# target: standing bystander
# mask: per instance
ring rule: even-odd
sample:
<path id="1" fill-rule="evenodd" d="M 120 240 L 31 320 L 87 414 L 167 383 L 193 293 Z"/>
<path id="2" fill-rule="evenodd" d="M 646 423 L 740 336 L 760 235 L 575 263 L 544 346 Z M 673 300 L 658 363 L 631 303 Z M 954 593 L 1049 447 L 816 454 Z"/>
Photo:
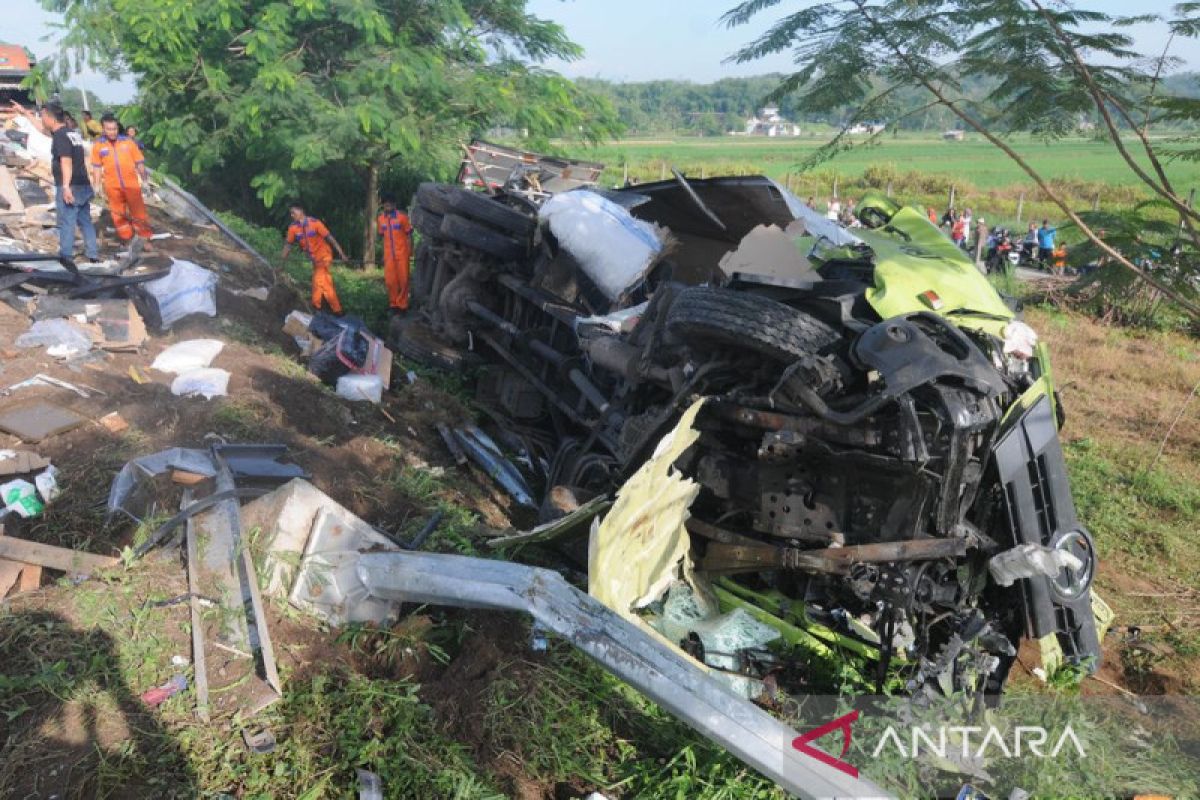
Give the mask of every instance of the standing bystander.
<path id="1" fill-rule="evenodd" d="M 143 185 L 148 179 L 142 151 L 135 141 L 121 133 L 119 124 L 113 115 L 107 114 L 101 118 L 103 137 L 93 143 L 91 159 L 95 183 L 103 187 L 116 232 L 122 241 L 130 244 L 128 262 L 133 263 L 139 259 L 152 234 L 143 195 Z"/>
<path id="2" fill-rule="evenodd" d="M 293 222 L 288 228 L 286 242 L 282 252 L 282 260 L 287 258 L 294 243 L 309 256 L 313 267 L 311 302 L 314 310 L 320 310 L 324 302 L 334 314 L 340 315 L 342 311 L 330 270 L 333 254 L 330 248 L 331 243 L 343 261 L 347 260 L 343 249 L 321 220 L 308 216 L 302 204 L 294 203 L 289 206 L 289 212 Z"/>
<path id="3" fill-rule="evenodd" d="M 51 170 L 56 189 L 55 200 L 59 234 L 59 258 L 73 261 L 74 257 L 76 227 L 83 234 L 86 257 L 93 262 L 98 260 L 98 247 L 96 231 L 91 218 L 91 200 L 95 194 L 88 178 L 83 138 L 77 130 L 70 129 L 66 122 L 68 115 L 61 106 L 49 104 L 43 106 L 37 116 L 14 102 L 13 108 L 31 121 L 38 129 L 46 132 L 51 138 Z"/>
<path id="4" fill-rule="evenodd" d="M 389 314 L 396 315 L 407 311 L 409 302 L 409 279 L 410 271 L 412 226 L 407 215 L 398 209 L 394 196 L 384 195 L 382 199 L 382 210 L 377 219 L 378 234 L 382 238 L 384 254 L 384 274 L 389 300 Z"/>

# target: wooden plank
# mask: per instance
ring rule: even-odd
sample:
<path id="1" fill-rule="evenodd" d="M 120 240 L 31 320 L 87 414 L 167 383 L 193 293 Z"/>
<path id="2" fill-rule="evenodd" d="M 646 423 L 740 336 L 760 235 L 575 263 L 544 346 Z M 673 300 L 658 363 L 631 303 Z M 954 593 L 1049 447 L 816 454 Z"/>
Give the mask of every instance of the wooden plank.
<path id="1" fill-rule="evenodd" d="M 0 598 L 4 598 L 17 582 L 23 565 L 17 562 L 5 560 L 0 560 Z"/>
<path id="2" fill-rule="evenodd" d="M 0 539 L 0 557 L 72 573 L 89 573 L 119 565 L 119 558 L 98 555 L 45 544 L 32 542 L 3 535 Z"/>
<path id="3" fill-rule="evenodd" d="M 39 589 L 41 585 L 42 567 L 37 565 L 29 564 L 24 564 L 18 585 L 18 591 L 21 592 L 33 591 Z"/>

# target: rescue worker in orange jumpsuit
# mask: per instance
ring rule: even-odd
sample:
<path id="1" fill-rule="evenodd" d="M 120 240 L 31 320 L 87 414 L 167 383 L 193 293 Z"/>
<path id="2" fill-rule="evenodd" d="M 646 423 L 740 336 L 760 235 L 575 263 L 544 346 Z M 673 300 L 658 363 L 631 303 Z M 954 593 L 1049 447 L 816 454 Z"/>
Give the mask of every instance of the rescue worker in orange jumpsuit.
<path id="1" fill-rule="evenodd" d="M 143 195 L 143 185 L 148 178 L 142 150 L 135 140 L 122 134 L 117 120 L 112 114 L 106 114 L 101 119 L 102 135 L 92 144 L 91 161 L 95 185 L 103 187 L 116 231 L 122 241 L 128 243 L 132 238 L 129 260 L 134 261 L 139 257 L 152 234 Z"/>
<path id="2" fill-rule="evenodd" d="M 311 302 L 314 310 L 321 310 L 323 300 L 334 314 L 340 315 L 342 310 L 330 271 L 333 255 L 330 244 L 336 249 L 340 260 L 347 261 L 346 256 L 341 246 L 320 220 L 308 216 L 303 206 L 299 204 L 293 204 L 288 208 L 293 222 L 288 228 L 286 242 L 282 252 L 282 259 L 287 258 L 294 243 L 310 257 L 313 267 Z"/>
<path id="3" fill-rule="evenodd" d="M 394 197 L 385 194 L 382 198 L 382 210 L 377 219 L 378 233 L 383 242 L 384 260 L 384 276 L 389 298 L 389 313 L 395 315 L 407 311 L 409 302 L 409 283 L 411 252 L 411 234 L 413 229 L 407 215 L 397 208 Z"/>

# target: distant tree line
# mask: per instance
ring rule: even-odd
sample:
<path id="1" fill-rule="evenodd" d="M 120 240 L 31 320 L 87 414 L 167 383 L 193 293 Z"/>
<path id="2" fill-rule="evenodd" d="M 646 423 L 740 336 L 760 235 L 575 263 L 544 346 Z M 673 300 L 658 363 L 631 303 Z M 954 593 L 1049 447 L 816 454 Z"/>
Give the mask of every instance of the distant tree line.
<path id="1" fill-rule="evenodd" d="M 797 94 L 790 94 L 768 104 L 768 97 L 778 89 L 785 76 L 777 72 L 752 77 L 723 79 L 705 84 L 679 80 L 663 80 L 621 83 L 591 78 L 579 78 L 575 82 L 580 87 L 609 100 L 629 135 L 660 134 L 670 133 L 703 136 L 716 136 L 743 130 L 746 120 L 767 104 L 778 105 L 782 116 L 790 121 L 839 127 L 849 119 L 857 108 L 848 104 L 828 111 L 806 108 Z M 959 121 L 947 108 L 939 106 L 928 108 L 920 89 L 907 87 L 894 92 L 881 121 L 892 123 L 893 129 L 934 133 L 958 126 Z M 1160 91 L 1167 96 L 1200 98 L 1200 73 L 1184 72 L 1165 77 Z M 968 76 L 962 82 L 963 94 L 981 103 L 994 87 L 994 82 Z M 1159 126 L 1159 130 L 1190 129 L 1189 124 L 1177 123 L 1173 126 Z M 1094 123 L 1094 118 L 1079 121 Z"/>

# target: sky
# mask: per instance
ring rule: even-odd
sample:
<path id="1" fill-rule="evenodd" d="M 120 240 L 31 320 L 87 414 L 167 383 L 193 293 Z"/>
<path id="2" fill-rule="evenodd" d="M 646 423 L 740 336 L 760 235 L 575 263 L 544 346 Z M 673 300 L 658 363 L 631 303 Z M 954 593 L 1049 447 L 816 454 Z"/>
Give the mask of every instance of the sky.
<path id="1" fill-rule="evenodd" d="M 563 24 L 569 36 L 585 48 L 584 58 L 573 62 L 551 62 L 547 66 L 571 77 L 596 77 L 619 81 L 679 79 L 705 83 L 721 78 L 790 70 L 788 55 L 784 54 L 741 65 L 723 63 L 725 58 L 766 28 L 770 21 L 801 3 L 784 1 L 779 8 L 764 12 L 760 22 L 732 29 L 720 25 L 720 18 L 737 0 L 529 0 L 530 12 Z M 54 53 L 60 16 L 43 10 L 38 0 L 2 0 L 6 12 L 0 39 L 26 45 L 39 57 Z M 107 102 L 119 103 L 131 100 L 136 90 L 131 79 L 113 82 L 88 71 L 73 79 L 72 85 L 88 89 Z M 1157 56 L 1166 41 L 1161 26 L 1145 25 L 1129 29 L 1140 52 Z M 1183 68 L 1200 70 L 1200 41 L 1188 40 L 1176 43 L 1171 50 L 1185 62 Z M 1092 0 L 1081 5 L 1110 13 L 1131 13 L 1128 0 Z M 1139 13 L 1168 13 L 1175 0 L 1144 0 L 1136 5 Z"/>

